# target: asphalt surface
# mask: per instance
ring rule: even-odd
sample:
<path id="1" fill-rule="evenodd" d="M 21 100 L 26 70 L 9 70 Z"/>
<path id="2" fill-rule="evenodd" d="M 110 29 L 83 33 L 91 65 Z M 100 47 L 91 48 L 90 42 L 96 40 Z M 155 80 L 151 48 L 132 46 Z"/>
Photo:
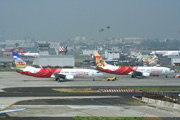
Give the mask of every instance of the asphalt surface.
<path id="1" fill-rule="evenodd" d="M 66 93 L 60 93 L 52 90 L 52 88 L 92 88 L 93 90 L 106 89 L 120 89 L 125 87 L 130 89 L 133 87 L 173 87 L 180 88 L 180 79 L 177 78 L 153 77 L 142 79 L 133 79 L 127 76 L 118 76 L 119 79 L 116 81 L 105 81 L 106 77 L 112 77 L 112 75 L 106 74 L 100 78 L 96 78 L 96 81 L 94 81 L 90 78 L 79 78 L 72 81 L 61 82 L 57 82 L 51 79 L 47 78 L 37 78 L 21 75 L 17 73 L 13 72 L 0 72 L 0 103 L 0 107 L 7 104 L 9 103 L 14 104 L 6 109 L 28 108 L 25 111 L 5 114 L 1 114 L 0 119 L 19 120 L 23 119 L 28 120 L 50 120 L 48 119 L 55 120 L 59 119 L 68 120 L 72 120 L 72 116 L 99 116 L 97 115 L 106 116 L 127 116 L 131 117 L 135 116 L 144 117 L 159 117 L 164 119 L 162 120 L 179 120 L 180 113 L 176 113 L 176 111 L 167 111 L 154 107 L 144 106 L 140 106 L 136 104 L 128 102 L 133 100 L 132 96 L 137 95 L 141 95 L 141 93 L 134 93 L 136 92 L 128 93 Z"/>

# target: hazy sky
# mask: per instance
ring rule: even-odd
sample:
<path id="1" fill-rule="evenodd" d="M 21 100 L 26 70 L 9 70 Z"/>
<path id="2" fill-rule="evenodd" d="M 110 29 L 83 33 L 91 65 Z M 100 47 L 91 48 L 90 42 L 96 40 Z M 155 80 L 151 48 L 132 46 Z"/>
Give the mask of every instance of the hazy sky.
<path id="1" fill-rule="evenodd" d="M 80 36 L 85 36 L 89 39 L 100 40 L 108 36 L 108 33 L 106 27 L 111 25 L 109 36 L 118 38 L 125 37 L 133 37 L 154 38 L 158 38 L 162 39 L 167 38 L 180 38 L 180 0 L 0 0 L 0 34 L 3 39 L 23 39 L 28 36 L 37 39 L 48 41 L 54 41 L 67 40 L 73 37 Z M 98 31 L 103 28 L 106 29 L 101 33 Z"/>

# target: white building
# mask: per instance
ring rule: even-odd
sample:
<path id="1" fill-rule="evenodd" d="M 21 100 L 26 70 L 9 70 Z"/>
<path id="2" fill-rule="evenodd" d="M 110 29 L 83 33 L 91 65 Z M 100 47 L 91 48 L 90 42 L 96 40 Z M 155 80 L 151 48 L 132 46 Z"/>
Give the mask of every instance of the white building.
<path id="1" fill-rule="evenodd" d="M 83 55 L 87 55 L 89 56 L 94 53 L 92 52 L 95 50 L 83 50 Z"/>
<path id="2" fill-rule="evenodd" d="M 105 58 L 108 59 L 119 59 L 120 57 L 120 51 L 112 50 L 105 50 Z"/>
<path id="3" fill-rule="evenodd" d="M 174 66 L 180 66 L 180 57 L 175 57 L 171 58 L 171 65 Z"/>

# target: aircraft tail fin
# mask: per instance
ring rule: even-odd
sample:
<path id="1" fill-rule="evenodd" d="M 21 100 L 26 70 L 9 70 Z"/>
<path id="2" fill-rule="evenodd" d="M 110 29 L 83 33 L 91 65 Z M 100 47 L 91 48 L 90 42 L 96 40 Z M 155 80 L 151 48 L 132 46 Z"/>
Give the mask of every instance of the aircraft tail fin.
<path id="1" fill-rule="evenodd" d="M 26 52 L 22 47 L 18 48 L 20 49 L 20 51 L 25 53 Z"/>
<path id="2" fill-rule="evenodd" d="M 13 51 L 13 57 L 15 62 L 16 68 L 17 69 L 24 69 L 26 66 L 26 64 L 16 51 Z"/>
<path id="3" fill-rule="evenodd" d="M 102 59 L 102 58 L 97 51 L 94 51 L 94 55 L 96 63 L 98 67 L 102 67 L 108 64 Z"/>

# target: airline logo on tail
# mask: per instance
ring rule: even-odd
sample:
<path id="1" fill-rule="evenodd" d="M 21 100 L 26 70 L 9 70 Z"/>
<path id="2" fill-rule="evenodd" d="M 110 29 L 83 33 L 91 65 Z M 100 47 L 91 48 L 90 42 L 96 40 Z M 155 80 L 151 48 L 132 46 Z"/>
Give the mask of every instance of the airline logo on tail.
<path id="1" fill-rule="evenodd" d="M 26 64 L 16 51 L 13 51 L 13 57 L 15 62 L 16 68 L 17 69 L 24 69 L 26 66 Z"/>
<path id="2" fill-rule="evenodd" d="M 94 55 L 96 63 L 98 67 L 102 67 L 108 64 L 102 59 L 102 58 L 97 51 L 94 51 Z"/>

